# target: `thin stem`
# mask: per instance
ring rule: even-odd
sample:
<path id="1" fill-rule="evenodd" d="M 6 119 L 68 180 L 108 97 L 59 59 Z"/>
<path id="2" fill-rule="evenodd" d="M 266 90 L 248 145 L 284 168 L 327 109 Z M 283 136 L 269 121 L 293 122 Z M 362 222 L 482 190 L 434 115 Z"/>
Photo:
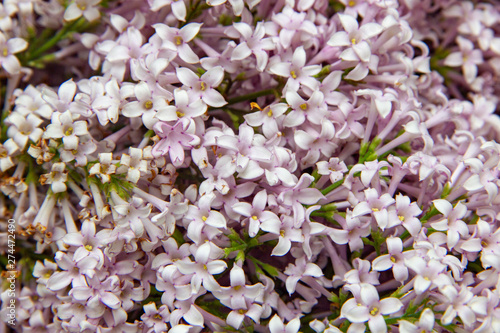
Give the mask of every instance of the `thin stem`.
<path id="1" fill-rule="evenodd" d="M 263 90 L 248 94 L 235 97 L 228 100 L 228 104 L 226 105 L 230 105 L 238 103 L 245 101 L 248 101 L 253 100 L 259 97 L 270 95 L 274 95 L 274 93 L 275 89 L 265 89 L 267 90 Z"/>

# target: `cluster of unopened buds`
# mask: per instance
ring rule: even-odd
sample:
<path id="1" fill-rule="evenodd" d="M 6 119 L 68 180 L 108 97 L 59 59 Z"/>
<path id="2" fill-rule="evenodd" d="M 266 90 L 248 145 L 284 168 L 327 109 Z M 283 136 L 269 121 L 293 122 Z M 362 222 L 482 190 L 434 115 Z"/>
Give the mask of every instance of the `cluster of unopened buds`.
<path id="1" fill-rule="evenodd" d="M 20 332 L 329 332 L 449 332 L 500 333 L 500 118 L 496 114 L 500 92 L 500 5 L 497 1 L 427 0 L 67 0 L 4 0 L 0 7 L 0 83 L 3 106 L 0 148 L 0 254 L 11 253 L 7 241 L 8 228 L 15 221 L 17 284 L 15 303 L 3 283 L 0 333 L 10 328 Z M 11 302 L 17 304 L 15 321 L 7 320 Z M 2 277 L 10 270 L 5 259 L 1 259 Z"/>

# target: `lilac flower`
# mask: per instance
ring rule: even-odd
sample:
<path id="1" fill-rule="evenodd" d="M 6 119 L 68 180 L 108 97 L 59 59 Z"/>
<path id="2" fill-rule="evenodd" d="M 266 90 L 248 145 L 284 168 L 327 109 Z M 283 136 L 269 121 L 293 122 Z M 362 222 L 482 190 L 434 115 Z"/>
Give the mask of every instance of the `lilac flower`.
<path id="1" fill-rule="evenodd" d="M 18 113 L 13 113 L 6 118 L 6 122 L 10 125 L 7 131 L 8 136 L 13 139 L 13 140 L 21 150 L 25 148 L 30 139 L 33 143 L 37 143 L 43 135 L 45 135 L 43 130 L 39 126 L 44 122 L 39 117 L 32 113 L 28 114 L 27 116 L 23 116 Z"/>
<path id="2" fill-rule="evenodd" d="M 259 110 L 253 113 L 247 114 L 244 117 L 248 125 L 253 127 L 262 126 L 263 134 L 267 137 L 271 137 L 279 132 L 278 127 L 279 120 L 288 108 L 286 104 L 282 103 L 278 103 L 266 107 L 262 109 L 256 104 L 253 106 Z"/>
<path id="3" fill-rule="evenodd" d="M 371 332 L 377 333 L 380 332 L 387 332 L 387 325 L 383 316 L 393 314 L 399 311 L 403 307 L 403 303 L 396 298 L 391 297 L 380 300 L 378 293 L 374 286 L 367 284 L 361 284 L 360 296 L 358 300 L 352 298 L 346 301 L 342 307 L 341 312 L 341 316 L 353 323 L 362 323 L 367 322 Z"/>
<path id="4" fill-rule="evenodd" d="M 435 323 L 435 318 L 434 313 L 431 309 L 427 308 L 422 311 L 418 322 L 412 323 L 408 321 L 404 320 L 399 321 L 399 329 L 401 333 L 432 333 Z"/>
<path id="5" fill-rule="evenodd" d="M 335 243 L 340 244 L 349 244 L 350 251 L 356 251 L 364 248 L 362 238 L 367 237 L 371 232 L 370 221 L 363 222 L 358 218 L 353 217 L 351 211 L 347 210 L 346 215 L 345 222 L 340 222 L 343 228 L 343 230 L 333 228 L 329 230 L 329 236 Z"/>
<path id="6" fill-rule="evenodd" d="M 405 259 L 405 263 L 407 267 L 411 269 L 418 274 L 415 278 L 414 287 L 415 292 L 419 295 L 430 289 L 434 288 L 437 286 L 442 286 L 447 285 L 451 282 L 449 278 L 444 272 L 446 266 L 436 260 L 431 260 L 427 261 L 422 258 L 418 256 L 414 256 L 408 259 Z"/>
<path id="7" fill-rule="evenodd" d="M 447 245 L 451 250 L 456 245 L 461 237 L 465 237 L 469 235 L 469 231 L 465 222 L 461 220 L 467 213 L 467 208 L 459 202 L 453 207 L 447 200 L 441 199 L 433 200 L 433 203 L 437 210 L 441 212 L 444 218 L 430 223 L 433 228 L 440 231 L 446 231 L 447 235 Z"/>
<path id="8" fill-rule="evenodd" d="M 219 86 L 223 79 L 224 71 L 221 67 L 215 67 L 210 69 L 200 77 L 199 77 L 193 72 L 187 68 L 180 67 L 176 69 L 177 77 L 182 84 L 189 88 L 188 92 L 192 97 L 201 98 L 207 105 L 215 107 L 221 107 L 227 103 L 219 92 L 215 89 Z"/>
<path id="9" fill-rule="evenodd" d="M 268 62 L 269 57 L 267 51 L 272 50 L 276 47 L 270 38 L 264 38 L 265 34 L 265 25 L 259 21 L 254 29 L 247 24 L 242 22 L 233 23 L 233 30 L 227 30 L 226 33 L 233 38 L 240 37 L 240 42 L 234 49 L 231 55 L 231 60 L 242 60 L 248 57 L 253 53 L 257 62 L 256 69 L 262 72 L 265 68 Z"/>
<path id="10" fill-rule="evenodd" d="M 171 10 L 176 19 L 180 21 L 185 21 L 186 14 L 187 12 L 186 5 L 184 1 L 185 0 L 148 0 L 149 4 L 150 2 L 150 7 L 152 11 L 158 11 L 162 8 L 170 4 Z"/>
<path id="11" fill-rule="evenodd" d="M 445 60 L 444 64 L 448 66 L 455 67 L 462 66 L 462 68 L 466 82 L 470 84 L 473 82 L 477 75 L 477 65 L 483 63 L 482 54 L 480 50 L 475 50 L 473 43 L 469 40 L 459 36 L 457 39 L 457 43 L 460 47 L 460 51 L 451 53 Z"/>
<path id="12" fill-rule="evenodd" d="M 89 170 L 89 175 L 95 175 L 99 177 L 102 183 L 110 182 L 110 175 L 115 174 L 116 170 L 116 167 L 113 161 L 112 153 L 100 153 L 99 156 L 99 162 L 94 164 Z"/>
<path id="13" fill-rule="evenodd" d="M 312 39 L 317 35 L 318 31 L 317 27 L 304 12 L 300 13 L 294 11 L 292 7 L 287 5 L 278 13 L 273 13 L 272 20 L 276 25 L 276 36 L 278 34 L 279 42 L 284 49 L 288 49 L 292 44 L 296 47 L 298 45 L 304 45 L 304 47 L 309 47 L 312 43 Z"/>
<path id="14" fill-rule="evenodd" d="M 218 298 L 221 302 L 223 304 L 233 310 L 229 313 L 226 321 L 232 326 L 237 329 L 239 329 L 245 317 L 248 317 L 258 323 L 263 310 L 260 305 L 254 303 L 254 300 L 261 299 L 264 292 L 264 286 L 260 283 L 252 285 L 246 285 L 245 278 L 245 274 L 242 268 L 238 265 L 234 265 L 230 272 L 231 287 L 223 287 L 218 291 L 214 291 L 214 296 Z"/>
<path id="15" fill-rule="evenodd" d="M 269 323 L 269 329 L 271 333 L 296 333 L 299 331 L 300 327 L 300 320 L 299 318 L 295 318 L 291 320 L 285 325 L 283 321 L 278 315 L 274 315 L 271 319 Z"/>
<path id="16" fill-rule="evenodd" d="M 364 191 L 366 201 L 362 201 L 355 206 L 352 213 L 352 217 L 358 217 L 363 216 L 367 214 L 372 214 L 375 218 L 379 227 L 383 230 L 387 227 L 391 227 L 393 226 L 389 219 L 389 214 L 387 208 L 396 202 L 387 192 L 381 196 L 379 196 L 376 190 L 371 188 Z"/>
<path id="17" fill-rule="evenodd" d="M 169 320 L 170 314 L 168 307 L 162 305 L 158 310 L 155 303 L 153 302 L 144 305 L 144 313 L 141 317 L 141 319 L 148 328 L 152 328 L 152 332 L 159 333 L 166 330 L 167 328 L 166 322 L 170 321 Z"/>
<path id="18" fill-rule="evenodd" d="M 126 169 L 127 173 L 126 179 L 134 183 L 137 183 L 142 173 L 144 174 L 147 170 L 147 161 L 143 159 L 143 152 L 141 149 L 130 147 L 129 150 L 129 155 L 123 154 L 120 161 L 120 166 L 117 170 L 117 173 L 123 173 Z"/>
<path id="19" fill-rule="evenodd" d="M 313 263 L 306 263 L 306 259 L 304 255 L 296 260 L 295 265 L 289 264 L 283 272 L 287 275 L 286 284 L 286 288 L 289 294 L 294 293 L 296 288 L 297 283 L 305 276 L 319 277 L 323 275 L 323 273 L 319 266 Z"/>
<path id="20" fill-rule="evenodd" d="M 292 111 L 286 115 L 282 125 L 289 127 L 293 127 L 301 125 L 307 120 L 314 124 L 319 125 L 326 116 L 327 112 L 326 104 L 324 101 L 324 97 L 321 92 L 315 90 L 306 102 L 297 92 L 290 90 L 286 91 L 286 99 Z"/>
<path id="21" fill-rule="evenodd" d="M 471 327 L 477 318 L 475 312 L 486 314 L 486 298 L 480 296 L 479 301 L 474 302 L 474 296 L 469 287 L 461 286 L 459 291 L 455 286 L 447 285 L 439 290 L 448 300 L 449 304 L 441 318 L 441 322 L 445 325 L 451 324 L 454 318 L 458 315 L 466 327 Z"/>
<path id="22" fill-rule="evenodd" d="M 421 210 L 415 202 L 410 203 L 410 197 L 399 194 L 396 197 L 395 213 L 402 224 L 408 231 L 412 236 L 416 236 L 420 231 L 422 226 L 420 220 L 416 216 L 420 215 L 422 212 Z"/>
<path id="23" fill-rule="evenodd" d="M 68 21 L 76 20 L 83 15 L 88 21 L 93 21 L 100 17 L 99 9 L 95 7 L 100 4 L 101 0 L 73 0 L 69 5 L 64 13 L 64 19 Z"/>
<path id="24" fill-rule="evenodd" d="M 156 33 L 162 40 L 162 48 L 164 48 L 176 52 L 182 60 L 188 63 L 195 63 L 199 62 L 198 56 L 193 52 L 191 48 L 187 43 L 194 39 L 200 30 L 201 24 L 195 23 L 188 23 L 180 29 L 172 28 L 164 24 L 157 24 L 154 26 Z"/>
<path id="25" fill-rule="evenodd" d="M 320 72 L 321 68 L 319 65 L 306 66 L 306 53 L 303 46 L 299 46 L 294 52 L 291 61 L 278 62 L 271 65 L 270 64 L 269 71 L 273 74 L 288 78 L 287 83 L 287 87 L 291 90 L 296 92 L 301 84 L 313 90 L 318 84 L 317 80 L 312 77 Z"/>
<path id="26" fill-rule="evenodd" d="M 77 263 L 68 255 L 62 252 L 56 252 L 55 258 L 57 265 L 64 271 L 56 272 L 50 276 L 47 282 L 47 288 L 54 291 L 60 290 L 71 284 L 74 286 L 79 286 L 84 284 L 85 276 L 93 277 L 98 263 L 98 258 L 90 256 L 84 258 Z"/>
<path id="27" fill-rule="evenodd" d="M 43 174 L 40 178 L 40 184 L 51 184 L 51 189 L 54 193 L 58 193 L 65 192 L 67 188 L 66 184 L 68 177 L 65 164 L 61 162 L 52 164 L 51 172 L 47 174 Z"/>
<path id="28" fill-rule="evenodd" d="M 340 21 L 345 31 L 339 31 L 332 35 L 328 42 L 328 45 L 340 47 L 343 46 L 349 46 L 341 53 L 340 58 L 346 61 L 358 61 L 367 62 L 370 60 L 371 52 L 370 46 L 368 42 L 369 39 L 378 35 L 383 31 L 383 26 L 373 22 L 367 23 L 359 27 L 358 23 L 353 16 L 342 14 L 338 14 Z"/>
<path id="29" fill-rule="evenodd" d="M 160 138 L 160 139 L 153 148 L 152 154 L 159 157 L 167 154 L 168 152 L 171 162 L 177 167 L 183 164 L 185 156 L 184 152 L 184 148 L 190 148 L 196 146 L 200 140 L 196 135 L 193 135 L 194 129 L 192 123 L 186 119 L 181 119 L 172 126 L 165 123 L 157 123 L 154 128 Z"/>
<path id="30" fill-rule="evenodd" d="M 100 247 L 104 245 L 104 240 L 102 236 L 103 234 L 96 233 L 96 227 L 94 223 L 88 220 L 83 222 L 80 232 L 70 233 L 63 238 L 64 243 L 73 246 L 77 247 L 73 257 L 73 260 L 77 263 L 87 257 L 92 257 L 97 259 L 98 263 L 96 267 L 99 268 L 104 264 L 104 256 Z"/>
<path id="31" fill-rule="evenodd" d="M 13 38 L 7 39 L 4 33 L 0 33 L 0 48 L 1 52 L 0 57 L 0 63 L 7 72 L 12 75 L 18 74 L 21 69 L 21 65 L 18 59 L 14 54 L 18 53 L 25 50 L 28 46 L 28 43 L 24 39 L 20 38 Z"/>
<path id="32" fill-rule="evenodd" d="M 344 162 L 335 157 L 331 157 L 328 162 L 326 161 L 321 161 L 316 163 L 317 168 L 320 175 L 328 176 L 332 184 L 339 180 L 343 178 L 343 174 L 348 171 L 348 170 Z"/>
<path id="33" fill-rule="evenodd" d="M 144 124 L 148 129 L 152 129 L 155 124 L 160 120 L 174 120 L 169 117 L 166 119 L 162 119 L 160 115 L 165 110 L 168 105 L 168 96 L 159 94 L 153 94 L 147 83 L 142 82 L 134 86 L 134 97 L 138 100 L 127 103 L 123 107 L 122 113 L 126 116 L 131 118 L 141 116 Z"/>
<path id="34" fill-rule="evenodd" d="M 78 137 L 83 135 L 88 134 L 87 123 L 84 121 L 74 121 L 72 114 L 68 111 L 62 113 L 57 112 L 52 115 L 51 123 L 43 134 L 44 138 L 61 138 L 64 144 L 64 148 L 68 150 L 72 150 L 76 149 L 79 143 L 79 139 Z"/>
<path id="35" fill-rule="evenodd" d="M 256 194 L 253 200 L 252 204 L 244 202 L 238 202 L 233 205 L 232 208 L 234 211 L 246 217 L 247 217 L 246 222 L 248 224 L 249 236 L 251 237 L 255 237 L 260 229 L 261 224 L 264 223 L 264 225 L 270 223 L 277 224 L 281 223 L 277 215 L 270 211 L 265 211 L 267 200 L 267 194 L 265 189 Z M 268 223 L 265 222 L 269 221 Z"/>
<path id="36" fill-rule="evenodd" d="M 119 287 L 119 280 L 117 276 L 111 276 L 102 281 L 101 281 L 95 276 L 91 279 L 87 279 L 85 284 L 81 286 L 75 287 L 70 291 L 70 295 L 76 300 L 82 302 L 87 305 L 88 315 L 91 318 L 98 318 L 102 316 L 107 308 L 118 309 L 121 304 L 121 300 L 117 297 L 116 292 Z"/>
<path id="37" fill-rule="evenodd" d="M 221 273 L 227 268 L 227 264 L 221 260 L 214 260 L 211 258 L 214 254 L 208 241 L 197 248 L 194 254 L 195 261 L 194 262 L 188 259 L 179 260 L 175 262 L 175 265 L 182 274 L 193 274 L 191 280 L 192 287 L 197 293 L 200 289 L 201 285 L 208 291 L 215 291 L 221 288 L 217 281 L 215 279 L 213 275 Z"/>
<path id="38" fill-rule="evenodd" d="M 337 146 L 336 144 L 332 142 L 335 134 L 335 129 L 332 123 L 324 119 L 321 123 L 321 129 L 317 130 L 311 126 L 312 127 L 306 127 L 306 131 L 300 130 L 295 131 L 294 136 L 294 140 L 298 147 L 308 152 L 307 153 L 302 160 L 303 165 L 313 165 L 319 160 L 321 156 L 328 157 L 332 155 Z"/>
<path id="39" fill-rule="evenodd" d="M 387 244 L 387 248 L 388 254 L 380 256 L 374 260 L 372 264 L 374 270 L 380 271 L 384 271 L 392 268 L 393 273 L 396 280 L 402 283 L 407 280 L 408 276 L 408 270 L 404 260 L 412 256 L 414 251 L 403 251 L 403 244 L 400 238 L 390 237 L 386 239 Z"/>
<path id="40" fill-rule="evenodd" d="M 189 96 L 188 92 L 179 88 L 174 90 L 174 101 L 175 105 L 168 105 L 163 108 L 157 113 L 156 117 L 163 121 L 175 121 L 180 118 L 184 118 L 191 119 L 201 116 L 207 111 L 207 106 L 202 100 L 198 99 L 193 100 Z"/>

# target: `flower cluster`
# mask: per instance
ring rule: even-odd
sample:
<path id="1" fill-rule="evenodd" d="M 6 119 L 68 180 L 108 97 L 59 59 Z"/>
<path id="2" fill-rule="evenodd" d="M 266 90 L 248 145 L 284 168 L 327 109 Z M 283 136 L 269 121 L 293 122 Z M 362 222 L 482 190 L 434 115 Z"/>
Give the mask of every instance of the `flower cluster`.
<path id="1" fill-rule="evenodd" d="M 287 332 L 463 332 L 498 332 L 500 320 L 500 118 L 496 114 L 500 84 L 500 5 L 488 2 L 451 0 L 297 0 L 150 0 L 146 1 L 80 0 L 62 1 L 6 0 L 0 7 L 0 56 L 3 101 L 0 155 L 0 233 L 6 240 L 7 218 L 16 220 L 18 282 L 16 330 L 20 332 Z M 1 314 L 6 314 L 9 296 L 3 287 Z M 7 244 L 1 241 L 0 253 L 7 254 Z"/>

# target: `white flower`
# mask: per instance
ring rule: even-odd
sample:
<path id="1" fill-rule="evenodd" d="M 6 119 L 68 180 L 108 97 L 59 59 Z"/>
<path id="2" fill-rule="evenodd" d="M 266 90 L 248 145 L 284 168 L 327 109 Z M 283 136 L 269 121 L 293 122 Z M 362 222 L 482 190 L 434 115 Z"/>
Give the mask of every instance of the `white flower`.
<path id="1" fill-rule="evenodd" d="M 99 10 L 95 7 L 102 1 L 100 0 L 73 0 L 67 8 L 64 14 L 64 20 L 69 21 L 75 20 L 83 15 L 88 21 L 93 21 L 99 18 L 100 14 Z"/>
<path id="2" fill-rule="evenodd" d="M 24 39 L 20 38 L 12 38 L 7 40 L 4 34 L 0 32 L 0 63 L 5 70 L 11 75 L 18 74 L 21 68 L 21 65 L 15 54 L 25 50 L 28 46 L 28 43 Z"/>
<path id="3" fill-rule="evenodd" d="M 100 178 L 103 183 L 110 182 L 110 175 L 116 173 L 116 167 L 113 160 L 112 161 L 113 155 L 112 153 L 100 153 L 99 156 L 99 163 L 94 164 L 90 169 L 89 172 L 90 175 L 96 175 Z"/>
<path id="4" fill-rule="evenodd" d="M 78 121 L 74 122 L 71 112 L 67 111 L 63 113 L 57 112 L 53 114 L 51 122 L 44 133 L 44 138 L 61 138 L 64 144 L 64 148 L 68 150 L 73 150 L 77 149 L 79 142 L 78 136 L 88 135 L 87 125 L 87 121 Z"/>
<path id="5" fill-rule="evenodd" d="M 147 172 L 147 161 L 143 159 L 143 153 L 142 149 L 131 147 L 129 149 L 129 155 L 125 154 L 121 156 L 120 166 L 117 170 L 117 173 L 127 173 L 126 179 L 131 182 L 137 183 L 141 175 Z"/>
<path id="6" fill-rule="evenodd" d="M 346 301 L 342 307 L 341 312 L 341 316 L 347 319 L 352 323 L 362 323 L 367 322 L 372 333 L 383 333 L 387 332 L 387 325 L 383 316 L 384 315 L 389 315 L 398 312 L 403 307 L 403 303 L 399 299 L 391 297 L 380 300 L 377 290 L 373 285 L 367 284 L 362 284 L 361 287 L 359 299 L 352 298 Z"/>
<path id="7" fill-rule="evenodd" d="M 43 186 L 43 184 L 51 184 L 51 188 L 54 194 L 55 193 L 65 192 L 67 187 L 65 183 L 67 180 L 67 174 L 66 167 L 65 163 L 59 162 L 53 164 L 52 167 L 51 172 L 40 176 L 40 182 Z"/>

